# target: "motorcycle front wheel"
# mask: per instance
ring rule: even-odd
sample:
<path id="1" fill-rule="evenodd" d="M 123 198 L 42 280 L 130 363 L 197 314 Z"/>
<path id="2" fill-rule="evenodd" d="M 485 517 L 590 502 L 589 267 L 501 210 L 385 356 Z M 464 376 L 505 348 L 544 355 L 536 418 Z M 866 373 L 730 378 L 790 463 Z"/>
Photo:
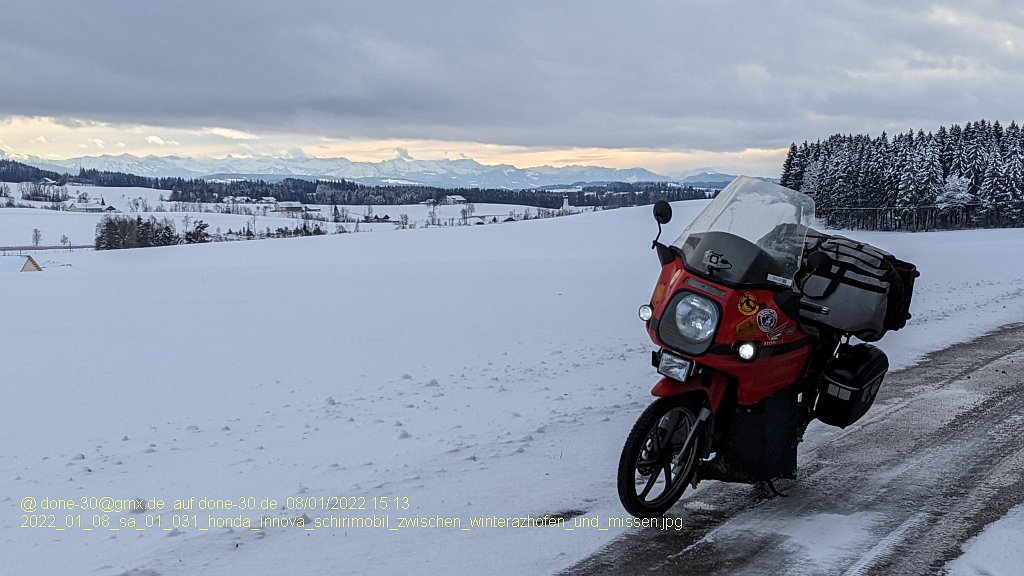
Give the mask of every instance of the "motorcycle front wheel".
<path id="1" fill-rule="evenodd" d="M 658 399 L 645 410 L 634 425 L 624 445 L 618 468 L 618 491 L 620 500 L 628 513 L 640 518 L 650 518 L 660 516 L 672 507 L 680 498 L 696 469 L 698 448 L 701 443 L 699 434 L 695 434 L 688 447 L 684 445 L 697 424 L 698 403 L 691 397 L 674 396 Z"/>

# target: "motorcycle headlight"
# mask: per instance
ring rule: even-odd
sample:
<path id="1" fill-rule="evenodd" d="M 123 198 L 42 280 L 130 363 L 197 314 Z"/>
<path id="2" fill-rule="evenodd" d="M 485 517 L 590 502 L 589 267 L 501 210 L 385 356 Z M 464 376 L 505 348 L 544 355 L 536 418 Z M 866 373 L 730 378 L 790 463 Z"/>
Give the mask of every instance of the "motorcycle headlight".
<path id="1" fill-rule="evenodd" d="M 719 316 L 717 308 L 711 301 L 695 294 L 686 294 L 677 304 L 675 310 L 676 325 L 681 335 L 697 343 L 702 343 L 711 339 L 715 332 L 718 324 Z"/>
<path id="2" fill-rule="evenodd" d="M 667 306 L 665 315 L 658 324 L 658 335 L 665 344 L 682 352 L 690 354 L 703 354 L 711 345 L 721 317 L 719 305 L 710 299 L 692 292 L 684 291 L 675 295 Z"/>

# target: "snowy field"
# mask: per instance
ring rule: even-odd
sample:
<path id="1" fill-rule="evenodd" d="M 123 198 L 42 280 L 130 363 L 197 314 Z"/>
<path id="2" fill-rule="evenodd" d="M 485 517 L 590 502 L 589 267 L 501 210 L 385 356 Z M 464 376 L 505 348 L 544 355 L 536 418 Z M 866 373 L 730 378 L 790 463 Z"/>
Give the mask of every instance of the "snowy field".
<path id="1" fill-rule="evenodd" d="M 68 193 L 74 198 L 80 193 L 88 194 L 91 202 L 105 201 L 105 205 L 116 207 L 123 215 L 171 219 L 180 235 L 186 228 L 185 217 L 191 225 L 198 219 L 210 224 L 208 232 L 238 230 L 253 224 L 253 215 L 217 213 L 228 208 L 251 212 L 255 217 L 255 231 L 275 230 L 279 227 L 293 228 L 302 223 L 300 216 L 273 212 L 273 206 L 264 204 L 241 204 L 237 205 L 181 203 L 161 201 L 161 197 L 169 197 L 170 191 L 133 187 L 116 188 L 85 186 L 68 186 Z M 104 214 L 53 211 L 24 208 L 0 208 L 0 246 L 31 246 L 33 229 L 40 229 L 43 245 L 58 245 L 63 235 L 74 245 L 92 244 L 95 237 L 95 227 Z M 372 215 L 391 218 L 389 223 L 360 223 L 360 231 L 391 231 L 402 214 L 408 215 L 410 224 L 419 227 L 429 225 L 432 217 L 429 205 L 373 205 Z M 468 224 L 500 222 L 512 216 L 519 220 L 527 211 L 532 218 L 537 216 L 537 208 L 517 205 L 495 204 L 474 204 L 473 216 L 467 219 Z M 464 205 L 443 205 L 437 207 L 434 217 L 442 225 L 461 224 Z M 356 222 L 368 212 L 366 205 L 346 206 L 339 205 L 339 209 L 347 209 L 350 222 L 344 224 L 347 231 L 352 232 Z M 318 214 L 329 220 L 320 224 L 329 233 L 335 233 L 337 224 L 331 222 L 333 207 L 329 205 L 309 207 L 320 209 Z M 49 207 L 50 203 L 27 201 L 15 198 L 15 202 L 40 208 Z M 148 205 L 150 212 L 140 211 L 143 199 Z M 10 184 L 14 196 L 18 196 L 18 184 Z M 154 212 L 161 204 L 165 211 Z M 189 212 L 174 210 L 187 207 Z M 132 212 L 133 201 L 137 211 Z"/>
<path id="2" fill-rule="evenodd" d="M 649 363 L 651 345 L 635 309 L 648 300 L 659 270 L 650 247 L 656 228 L 648 206 L 511 224 L 101 252 L 45 253 L 42 274 L 6 274 L 0 280 L 4 342 L 0 347 L 4 400 L 0 408 L 0 551 L 5 573 L 22 575 L 72 573 L 111 575 L 295 573 L 302 574 L 545 574 L 565 568 L 628 529 L 608 528 L 610 519 L 624 517 L 615 492 L 618 451 L 657 378 Z M 1024 319 L 1024 230 L 982 230 L 957 232 L 851 234 L 917 264 L 921 271 L 909 326 L 880 342 L 895 368 L 910 365 L 927 352 Z M 58 511 L 53 528 L 22 528 L 26 522 L 50 522 L 21 512 L 25 497 L 90 503 L 106 498 L 149 501 L 148 510 L 134 512 Z M 705 204 L 680 202 L 664 235 L 671 240 Z M 355 518 L 387 520 L 387 527 L 313 528 L 317 520 Z M 569 521 L 542 527 L 512 528 L 512 518 L 568 515 Z M 975 541 L 982 548 L 1019 526 L 1019 519 L 1010 518 Z M 203 498 L 233 501 L 232 510 L 196 509 Z M 262 516 L 294 525 L 252 531 Z M 0 244 L 12 220 L 0 209 Z M 173 500 L 191 501 L 192 509 L 171 511 Z M 1020 566 L 1020 551 L 1001 566 Z M 265 499 L 277 500 L 274 509 L 261 509 Z M 961 561 L 977 566 L 970 550 Z M 491 518 L 489 528 L 470 524 Z"/>
<path id="3" fill-rule="evenodd" d="M 66 236 L 72 245 L 94 245 L 96 226 L 104 218 L 104 214 L 60 211 L 24 208 L 0 208 L 0 246 L 31 246 L 33 229 L 38 229 L 42 235 L 41 246 L 59 246 L 62 236 Z M 226 233 L 230 230 L 236 232 L 252 225 L 255 217 L 255 232 L 265 232 L 268 227 L 273 231 L 280 227 L 292 229 L 302 224 L 302 220 L 279 215 L 261 216 L 251 216 L 205 212 L 152 212 L 148 213 L 123 213 L 133 218 L 137 216 L 147 219 L 151 216 L 159 220 L 167 218 L 173 222 L 177 233 L 181 234 L 200 220 L 210 225 L 207 231 L 212 234 Z M 362 232 L 395 230 L 395 224 L 362 223 L 359 228 Z M 330 222 L 320 222 L 321 227 L 329 234 L 337 233 L 337 224 Z M 353 222 L 344 225 L 347 231 L 352 232 L 355 226 Z"/>

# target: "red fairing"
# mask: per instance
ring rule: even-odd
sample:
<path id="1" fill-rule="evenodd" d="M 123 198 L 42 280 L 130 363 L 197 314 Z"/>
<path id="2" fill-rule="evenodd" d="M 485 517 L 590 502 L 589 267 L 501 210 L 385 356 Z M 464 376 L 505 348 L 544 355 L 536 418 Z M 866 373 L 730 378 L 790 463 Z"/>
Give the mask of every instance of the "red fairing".
<path id="1" fill-rule="evenodd" d="M 673 261 L 663 266 L 652 297 L 651 302 L 655 317 L 661 318 L 672 294 L 676 291 L 681 276 L 685 274 L 682 261 L 676 257 Z M 655 342 L 658 342 L 656 336 L 652 335 Z"/>
<path id="2" fill-rule="evenodd" d="M 698 364 L 722 371 L 738 381 L 737 402 L 744 405 L 755 403 L 779 390 L 795 383 L 802 373 L 811 349 L 810 345 L 797 320 L 786 315 L 775 302 L 776 291 L 761 289 L 734 289 L 687 272 L 678 258 L 663 267 L 651 301 L 655 318 L 669 322 L 675 319 L 664 317 L 667 305 L 675 294 L 684 290 L 699 294 L 718 303 L 721 310 L 721 319 L 712 345 L 708 352 L 698 356 L 680 354 Z M 736 351 L 741 343 L 754 343 L 759 353 L 751 362 L 740 359 Z M 673 349 L 661 341 L 649 322 L 648 330 L 653 342 L 664 348 Z M 656 389 L 668 390 L 661 381 Z M 656 396 L 669 395 L 651 391 Z"/>
<path id="3" fill-rule="evenodd" d="M 721 373 L 712 373 L 710 386 L 704 387 L 700 375 L 694 375 L 685 382 L 666 377 L 661 379 L 652 390 L 652 395 L 659 397 L 665 397 L 694 392 L 700 392 L 708 397 L 712 412 L 717 411 L 728 385 L 728 379 Z"/>
<path id="4" fill-rule="evenodd" d="M 800 376 L 810 353 L 810 346 L 808 345 L 786 354 L 758 358 L 752 361 L 741 360 L 735 354 L 730 357 L 712 357 L 706 354 L 700 361 L 719 369 L 736 377 L 738 381 L 737 402 L 742 405 L 755 404 L 779 390 L 795 383 Z"/>

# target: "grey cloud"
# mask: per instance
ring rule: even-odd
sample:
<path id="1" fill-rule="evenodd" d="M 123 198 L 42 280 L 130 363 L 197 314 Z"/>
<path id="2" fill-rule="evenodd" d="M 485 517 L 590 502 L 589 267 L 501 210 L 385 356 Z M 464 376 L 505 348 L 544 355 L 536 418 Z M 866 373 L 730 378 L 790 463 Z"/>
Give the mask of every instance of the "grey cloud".
<path id="1" fill-rule="evenodd" d="M 1022 52 L 994 43 L 983 26 L 954 25 L 930 18 L 943 5 L 931 2 L 816 3 L 781 0 L 770 2 L 500 2 L 482 1 L 282 2 L 223 0 L 216 2 L 57 2 L 13 0 L 5 6 L 6 33 L 1 35 L 0 114 L 24 114 L 189 127 L 215 125 L 260 132 L 306 132 L 328 136 L 454 139 L 516 145 L 629 147 L 722 150 L 779 146 L 840 131 L 877 133 L 883 129 L 929 127 L 983 117 L 1015 119 Z M 1024 20 L 1021 9 L 1003 2 L 987 1 L 966 6 L 948 2 L 947 9 L 1021 32 Z"/>

